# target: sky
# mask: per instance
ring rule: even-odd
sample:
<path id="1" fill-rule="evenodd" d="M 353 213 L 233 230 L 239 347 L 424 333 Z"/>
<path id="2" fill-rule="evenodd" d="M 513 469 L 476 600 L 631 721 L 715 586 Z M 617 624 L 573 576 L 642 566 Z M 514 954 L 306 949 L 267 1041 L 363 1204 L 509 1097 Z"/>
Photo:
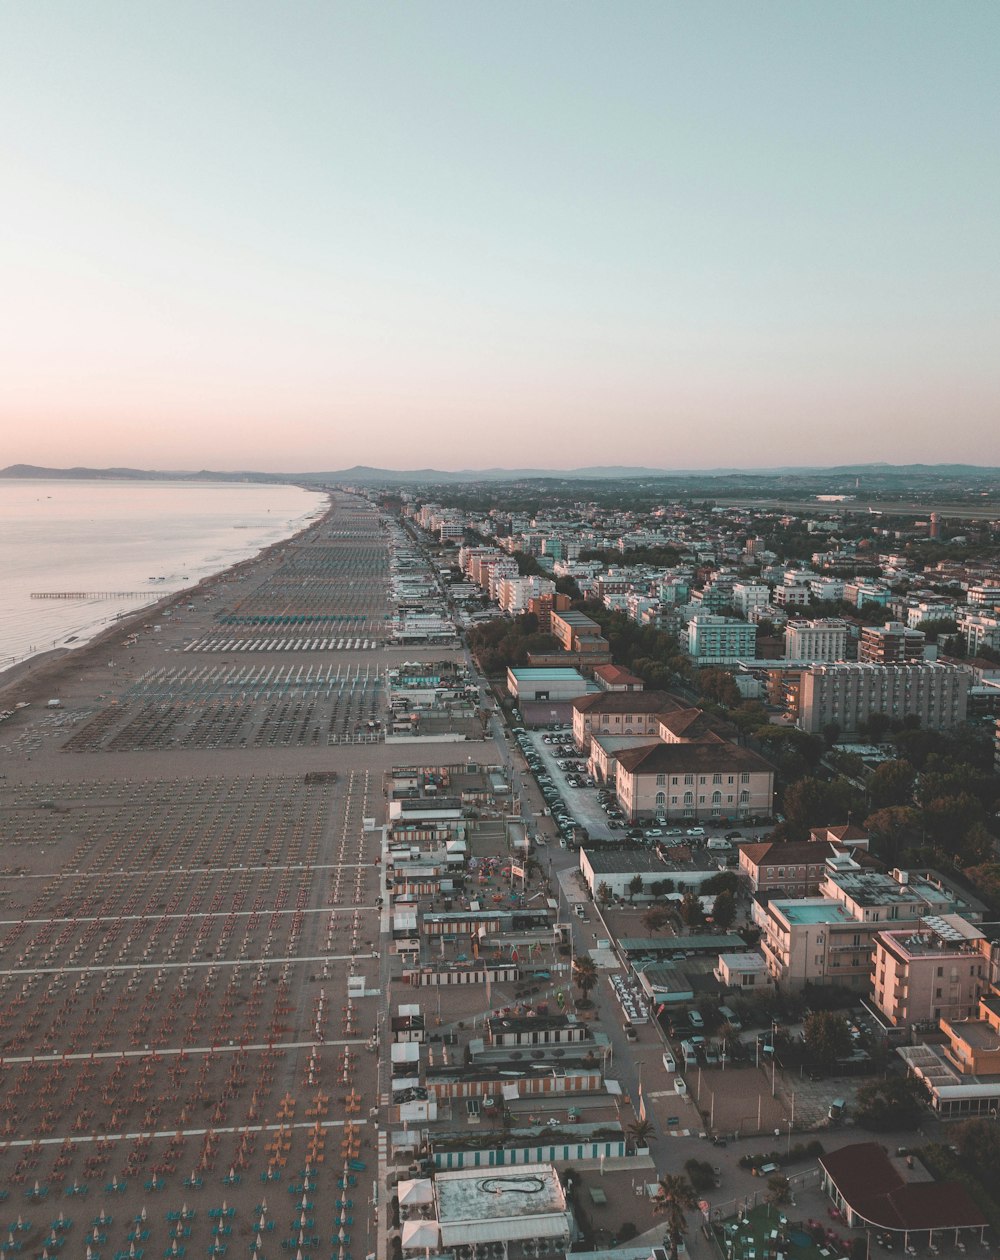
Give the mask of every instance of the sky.
<path id="1" fill-rule="evenodd" d="M 696 468 L 916 461 L 1000 464 L 1000 9 L 994 0 L 890 2 L 592 0 L 231 0 L 34 0 L 0 6 L 0 463 L 315 471 L 365 464 L 395 468 L 574 467 L 596 464 Z"/>

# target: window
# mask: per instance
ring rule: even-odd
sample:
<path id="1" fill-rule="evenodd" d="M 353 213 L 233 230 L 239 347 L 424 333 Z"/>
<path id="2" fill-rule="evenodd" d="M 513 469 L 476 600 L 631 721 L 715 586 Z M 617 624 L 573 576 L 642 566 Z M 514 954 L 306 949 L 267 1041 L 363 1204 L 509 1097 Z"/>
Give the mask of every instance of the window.
<path id="1" fill-rule="evenodd" d="M 665 805 L 666 801 L 666 795 L 662 792 L 656 793 L 655 802 L 656 806 L 661 807 Z"/>
<path id="2" fill-rule="evenodd" d="M 694 785 L 694 774 L 685 774 L 684 779 L 685 785 Z"/>
<path id="3" fill-rule="evenodd" d="M 713 784 L 721 784 L 723 781 L 723 777 L 721 773 L 714 773 L 713 776 Z"/>
<path id="4" fill-rule="evenodd" d="M 939 966 L 937 969 L 936 974 L 938 978 L 943 977 L 943 967 Z M 937 995 L 940 996 L 940 993 Z"/>
<path id="5" fill-rule="evenodd" d="M 666 775 L 661 773 L 656 775 L 656 786 L 662 786 L 666 784 Z"/>
<path id="6" fill-rule="evenodd" d="M 750 774 L 747 772 L 742 772 L 740 778 L 740 782 L 746 784 L 750 782 Z"/>
<path id="7" fill-rule="evenodd" d="M 741 791 L 740 796 L 740 803 L 743 804 L 749 803 L 750 799 L 750 793 L 747 791 Z"/>

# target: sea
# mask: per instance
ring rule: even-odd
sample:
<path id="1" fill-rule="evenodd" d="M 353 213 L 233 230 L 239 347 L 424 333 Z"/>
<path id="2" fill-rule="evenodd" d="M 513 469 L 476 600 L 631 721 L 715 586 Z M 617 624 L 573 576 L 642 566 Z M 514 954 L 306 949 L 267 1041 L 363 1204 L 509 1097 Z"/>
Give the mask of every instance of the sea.
<path id="1" fill-rule="evenodd" d="M 111 480 L 90 481 L 0 479 L 0 670 L 54 648 L 81 646 L 119 617 L 222 570 L 301 530 L 327 508 L 326 495 L 293 486 L 278 484 Z M 69 595 L 73 598 L 32 598 L 38 595 Z"/>

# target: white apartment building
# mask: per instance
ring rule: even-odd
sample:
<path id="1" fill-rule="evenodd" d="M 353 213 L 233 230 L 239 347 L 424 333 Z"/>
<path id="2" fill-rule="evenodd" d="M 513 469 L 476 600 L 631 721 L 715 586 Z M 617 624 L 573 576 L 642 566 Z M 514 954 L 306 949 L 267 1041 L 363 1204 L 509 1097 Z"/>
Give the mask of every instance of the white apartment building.
<path id="1" fill-rule="evenodd" d="M 819 601 L 838 601 L 844 598 L 845 582 L 841 579 L 823 577 L 811 579 L 808 584 L 812 599 Z"/>
<path id="2" fill-rule="evenodd" d="M 762 583 L 734 583 L 732 590 L 732 604 L 741 615 L 747 618 L 752 608 L 765 607 L 770 603 L 770 587 Z"/>
<path id="3" fill-rule="evenodd" d="M 681 635 L 682 645 L 691 657 L 699 664 L 730 663 L 738 660 L 755 658 L 757 629 L 755 625 L 729 618 L 698 613 L 690 621 Z"/>
<path id="4" fill-rule="evenodd" d="M 918 715 L 922 726 L 929 729 L 948 729 L 966 720 L 970 675 L 961 667 L 932 662 L 891 665 L 842 663 L 814 665 L 802 671 L 797 687 L 796 723 L 804 732 L 817 733 L 829 724 L 836 723 L 844 733 L 854 732 L 876 712 L 900 719 L 908 715 Z"/>
<path id="5" fill-rule="evenodd" d="M 956 619 L 958 610 L 954 602 L 943 599 L 921 599 L 907 602 L 905 609 L 905 623 L 910 628 L 916 628 L 922 621 L 949 619 Z"/>
<path id="6" fill-rule="evenodd" d="M 1000 651 L 1000 617 L 986 612 L 975 613 L 962 611 L 958 614 L 956 619 L 959 631 L 965 638 L 968 656 L 977 656 L 982 646 Z"/>
<path id="7" fill-rule="evenodd" d="M 811 595 L 809 587 L 804 584 L 787 584 L 776 587 L 774 593 L 774 603 L 781 608 L 797 607 L 805 607 L 810 601 Z"/>
<path id="8" fill-rule="evenodd" d="M 547 594 L 552 594 L 555 590 L 554 582 L 536 575 L 528 576 L 504 577 L 499 584 L 498 599 L 499 606 L 504 612 L 514 615 L 522 613 L 527 609 L 530 600 Z"/>
<path id="9" fill-rule="evenodd" d="M 792 621 L 787 624 L 785 634 L 785 659 L 802 661 L 831 662 L 844 661 L 846 654 L 848 627 L 843 619 L 818 619 L 806 621 Z"/>

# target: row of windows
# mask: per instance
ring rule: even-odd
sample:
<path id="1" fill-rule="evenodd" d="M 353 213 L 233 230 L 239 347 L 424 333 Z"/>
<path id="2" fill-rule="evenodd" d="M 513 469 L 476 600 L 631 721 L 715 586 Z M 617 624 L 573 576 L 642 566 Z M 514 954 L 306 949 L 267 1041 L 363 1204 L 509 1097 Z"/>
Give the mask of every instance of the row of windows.
<path id="1" fill-rule="evenodd" d="M 658 792 L 655 798 L 655 803 L 658 807 L 666 805 L 666 793 Z M 711 805 L 717 806 L 722 804 L 722 793 L 714 792 L 711 798 Z M 690 806 L 694 804 L 694 794 L 689 792 L 684 794 L 683 802 L 684 806 Z M 748 791 L 742 791 L 739 797 L 740 803 L 748 803 L 752 797 Z M 675 795 L 670 798 L 672 805 L 678 805 L 679 797 Z M 701 794 L 698 798 L 699 804 L 706 804 L 706 797 Z M 734 799 L 733 794 L 729 794 L 726 798 L 727 803 L 733 803 Z"/>
<path id="2" fill-rule="evenodd" d="M 668 776 L 664 773 L 658 773 L 656 777 L 656 786 L 666 786 Z M 688 773 L 683 776 L 684 785 L 693 785 L 695 781 L 695 774 Z M 724 778 L 723 773 L 713 773 L 712 778 L 712 784 L 723 784 Z M 742 772 L 739 777 L 741 783 L 749 783 L 751 778 L 750 773 Z M 735 776 L 731 774 L 725 777 L 729 785 L 735 784 Z M 707 776 L 703 775 L 698 778 L 699 785 L 707 785 Z M 676 787 L 679 783 L 679 776 L 671 776 L 671 785 Z"/>

